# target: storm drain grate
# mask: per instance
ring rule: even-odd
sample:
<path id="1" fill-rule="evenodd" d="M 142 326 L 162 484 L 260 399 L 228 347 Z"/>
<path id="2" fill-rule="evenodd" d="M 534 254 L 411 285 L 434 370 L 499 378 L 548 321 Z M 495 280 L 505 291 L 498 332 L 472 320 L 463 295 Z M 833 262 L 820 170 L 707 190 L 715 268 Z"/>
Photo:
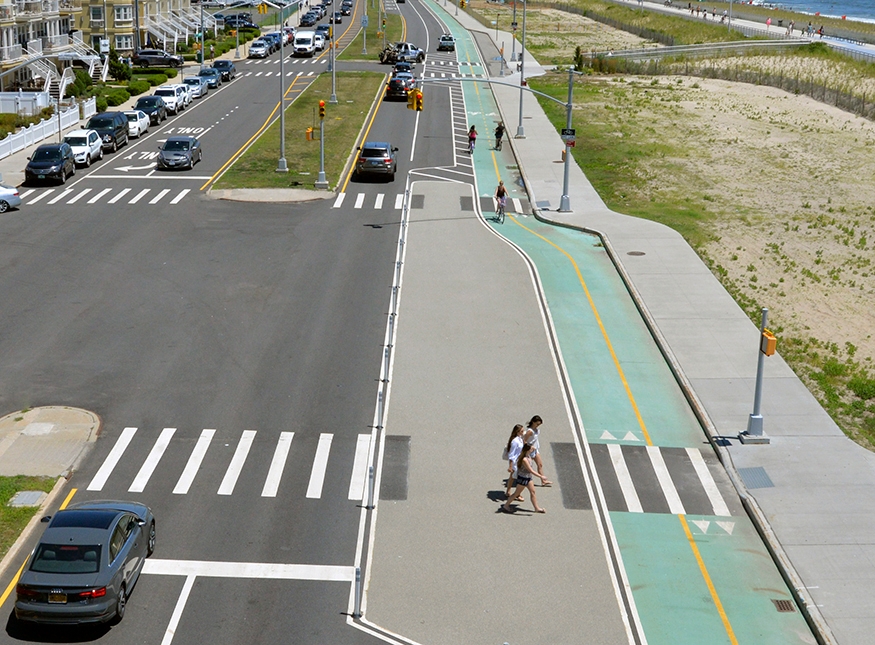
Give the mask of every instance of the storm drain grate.
<path id="1" fill-rule="evenodd" d="M 739 468 L 738 471 L 744 484 L 748 489 L 774 487 L 774 484 L 763 467 L 753 467 L 749 468 Z"/>
<path id="2" fill-rule="evenodd" d="M 626 253 L 628 254 L 626 255 L 633 256 L 644 256 L 646 252 L 640 251 L 630 251 Z"/>
<path id="3" fill-rule="evenodd" d="M 771 599 L 776 608 L 778 612 L 783 613 L 794 613 L 796 610 L 793 602 L 789 600 L 775 599 Z"/>

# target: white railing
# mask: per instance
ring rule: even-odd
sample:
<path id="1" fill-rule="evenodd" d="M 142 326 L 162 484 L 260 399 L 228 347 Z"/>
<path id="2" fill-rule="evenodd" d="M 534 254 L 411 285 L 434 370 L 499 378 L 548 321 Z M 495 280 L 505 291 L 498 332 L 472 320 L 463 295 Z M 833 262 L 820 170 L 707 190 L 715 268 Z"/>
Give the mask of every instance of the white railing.
<path id="1" fill-rule="evenodd" d="M 17 6 L 13 4 L 5 4 L 0 6 L 0 21 L 7 21 L 14 20 L 17 13 Z"/>
<path id="2" fill-rule="evenodd" d="M 7 61 L 16 60 L 21 58 L 23 54 L 23 50 L 21 44 L 16 44 L 5 47 L 0 47 L 0 60 Z"/>
<path id="3" fill-rule="evenodd" d="M 0 141 L 0 159 L 4 158 L 27 147 L 58 134 L 58 115 L 53 115 L 50 119 L 44 120 L 37 124 L 32 125 L 6 137 Z M 61 130 L 71 127 L 79 123 L 79 107 L 75 105 L 61 112 Z M 4 96 L 0 95 L 0 105 Z"/>
<path id="4" fill-rule="evenodd" d="M 58 95 L 60 99 L 64 98 L 67 87 L 75 82 L 76 78 L 73 68 L 69 67 L 65 68 L 59 80 L 59 93 Z"/>
<path id="5" fill-rule="evenodd" d="M 27 41 L 26 48 L 28 53 L 37 55 L 42 53 L 42 40 L 38 39 Z"/>
<path id="6" fill-rule="evenodd" d="M 59 13 L 59 0 L 42 0 L 42 6 L 41 11 L 44 13 Z"/>
<path id="7" fill-rule="evenodd" d="M 92 97 L 80 103 L 81 119 L 86 120 L 92 116 L 97 113 L 96 101 L 96 97 Z"/>
<path id="8" fill-rule="evenodd" d="M 42 40 L 43 45 L 43 50 L 52 50 L 65 48 L 69 46 L 71 41 L 70 36 L 66 34 L 62 34 L 60 35 L 43 37 Z"/>
<path id="9" fill-rule="evenodd" d="M 51 98 L 47 91 L 29 92 L 19 91 L 17 92 L 0 92 L 0 112 L 7 113 L 21 114 L 27 116 L 31 116 L 41 112 L 39 111 L 51 104 Z"/>

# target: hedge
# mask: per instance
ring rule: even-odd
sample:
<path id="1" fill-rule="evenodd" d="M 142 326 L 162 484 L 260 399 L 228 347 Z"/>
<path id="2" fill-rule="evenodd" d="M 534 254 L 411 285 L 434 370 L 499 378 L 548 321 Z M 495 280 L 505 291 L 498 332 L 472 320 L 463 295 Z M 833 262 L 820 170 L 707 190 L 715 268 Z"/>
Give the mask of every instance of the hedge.
<path id="1" fill-rule="evenodd" d="M 135 96 L 141 94 L 150 90 L 151 86 L 150 82 L 146 80 L 138 79 L 136 80 L 132 80 L 128 82 L 128 91 L 130 94 Z"/>
<path id="2" fill-rule="evenodd" d="M 113 106 L 121 105 L 129 99 L 131 95 L 125 88 L 116 88 L 106 93 L 106 101 L 108 105 Z"/>

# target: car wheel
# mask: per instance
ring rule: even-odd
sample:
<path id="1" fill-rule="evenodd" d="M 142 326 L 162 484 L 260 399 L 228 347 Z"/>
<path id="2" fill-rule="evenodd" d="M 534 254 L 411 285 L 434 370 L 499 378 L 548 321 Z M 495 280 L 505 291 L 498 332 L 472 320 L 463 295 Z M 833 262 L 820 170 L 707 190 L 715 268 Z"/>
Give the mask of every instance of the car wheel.
<path id="1" fill-rule="evenodd" d="M 60 184 L 63 185 L 66 183 L 67 175 L 66 176 L 66 172 L 62 167 L 60 175 Z"/>
<path id="2" fill-rule="evenodd" d="M 75 162 L 73 165 L 72 163 L 70 175 L 71 177 L 75 176 L 76 169 L 75 168 Z"/>
<path id="3" fill-rule="evenodd" d="M 98 159 L 101 160 L 103 159 L 104 154 L 102 146 L 100 148 L 99 155 Z"/>
<path id="4" fill-rule="evenodd" d="M 114 153 L 118 150 L 118 146 L 116 140 L 113 140 L 112 145 L 112 149 L 110 150 Z"/>
<path id="5" fill-rule="evenodd" d="M 8 211 L 10 207 L 7 201 L 0 200 L 0 213 L 4 213 Z"/>
<path id="6" fill-rule="evenodd" d="M 156 527 L 154 519 L 150 525 L 147 546 L 147 557 L 152 555 L 154 551 L 156 542 Z"/>
<path id="7" fill-rule="evenodd" d="M 85 162 L 85 164 L 84 164 L 86 168 L 90 167 L 91 163 L 91 157 L 89 153 L 86 157 Z"/>
<path id="8" fill-rule="evenodd" d="M 121 622 L 124 617 L 126 608 L 127 598 L 126 589 L 124 585 L 122 585 L 119 591 L 116 603 L 115 614 L 113 618 L 113 624 L 117 624 Z"/>

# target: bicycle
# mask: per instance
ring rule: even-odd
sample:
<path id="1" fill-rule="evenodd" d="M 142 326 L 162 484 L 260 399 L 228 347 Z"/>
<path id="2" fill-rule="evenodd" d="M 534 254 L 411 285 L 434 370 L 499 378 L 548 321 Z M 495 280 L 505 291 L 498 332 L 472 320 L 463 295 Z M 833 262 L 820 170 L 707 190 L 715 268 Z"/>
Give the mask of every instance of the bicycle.
<path id="1" fill-rule="evenodd" d="M 468 148 L 469 154 L 473 154 L 476 142 L 476 138 L 469 138 Z"/>
<path id="2" fill-rule="evenodd" d="M 497 151 L 501 151 L 502 147 L 503 138 L 501 137 L 497 137 L 495 141 L 495 150 Z"/>
<path id="3" fill-rule="evenodd" d="M 503 223 L 505 218 L 506 197 L 500 197 L 496 198 L 497 204 L 495 216 L 495 221 L 498 223 Z"/>

